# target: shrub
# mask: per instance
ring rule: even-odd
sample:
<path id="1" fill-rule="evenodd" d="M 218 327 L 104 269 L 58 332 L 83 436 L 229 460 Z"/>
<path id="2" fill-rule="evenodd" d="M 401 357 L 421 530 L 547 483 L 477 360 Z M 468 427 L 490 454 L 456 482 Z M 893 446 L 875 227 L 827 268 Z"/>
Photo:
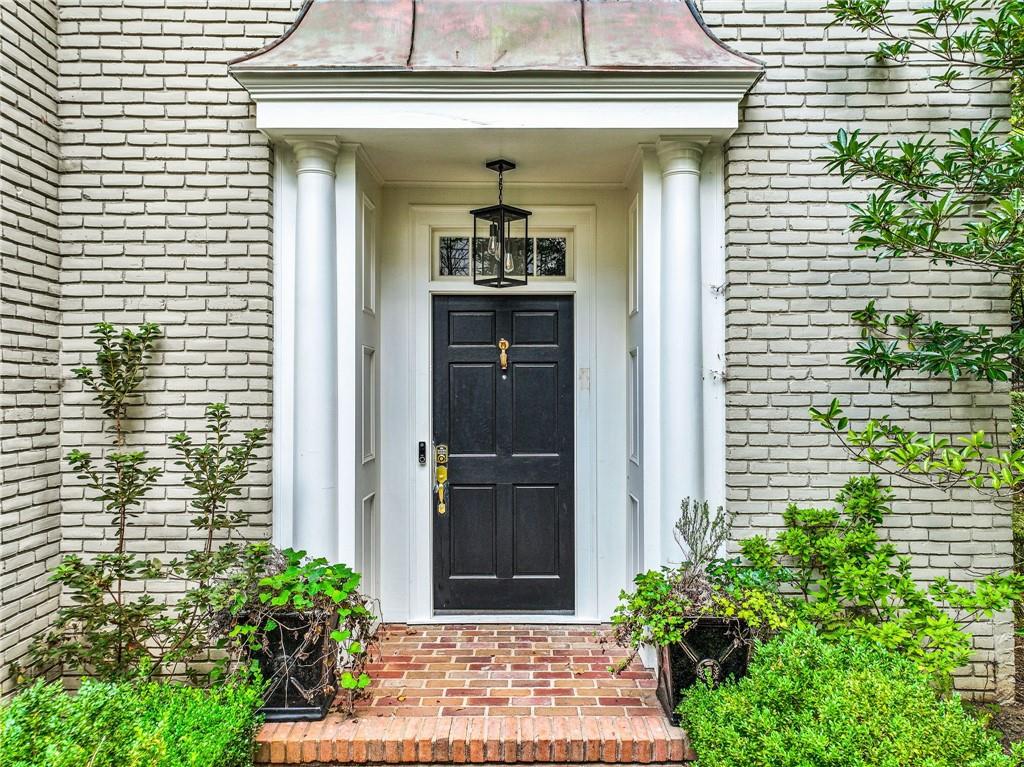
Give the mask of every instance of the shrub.
<path id="1" fill-rule="evenodd" d="M 774 590 L 777 581 L 769 580 L 766 589 L 752 565 L 740 566 L 738 560 L 721 560 L 717 555 L 729 537 L 734 516 L 720 507 L 712 514 L 708 503 L 688 499 L 682 502 L 680 516 L 672 530 L 685 559 L 677 566 L 652 570 L 635 575 L 633 591 L 622 591 L 612 617 L 612 636 L 616 643 L 633 651 L 611 670 L 621 672 L 630 664 L 643 645 L 669 646 L 679 643 L 701 615 L 742 619 L 753 636 L 764 636 L 787 626 L 789 610 Z"/>
<path id="2" fill-rule="evenodd" d="M 792 504 L 782 516 L 787 527 L 772 541 L 758 535 L 741 542 L 741 549 L 756 574 L 768 574 L 783 591 L 797 594 L 791 602 L 797 615 L 831 638 L 853 634 L 910 657 L 939 684 L 949 685 L 951 672 L 969 661 L 972 650 L 970 625 L 1009 607 L 1024 594 L 1024 576 L 995 573 L 976 579 L 971 589 L 940 578 L 925 586 L 916 584 L 909 557 L 899 555 L 894 545 L 881 539 L 878 530 L 890 512 L 892 493 L 873 476 L 850 478 L 837 498 L 841 508 L 800 508 Z"/>
<path id="3" fill-rule="evenodd" d="M 209 767 L 248 767 L 253 762 L 254 736 L 259 723 L 260 688 L 252 684 L 232 683 L 208 691 L 177 684 L 145 683 L 108 683 L 85 680 L 77 694 L 67 694 L 59 684 L 36 682 L 0 709 L 0 763 L 6 767 Z"/>
<path id="4" fill-rule="evenodd" d="M 236 590 L 218 617 L 222 636 L 217 646 L 228 651 L 214 672 L 218 675 L 252 667 L 253 660 L 263 658 L 261 671 L 266 679 L 268 701 L 285 687 L 295 687 L 308 702 L 323 695 L 344 691 L 343 707 L 351 713 L 355 699 L 372 681 L 365 671 L 380 623 L 374 601 L 359 591 L 361 576 L 345 564 L 329 564 L 325 558 L 308 558 L 303 550 L 272 550 L 263 563 L 264 571 L 259 579 L 248 574 L 243 579 L 250 587 Z M 316 679 L 305 678 L 300 682 L 294 678 L 305 673 L 300 669 L 309 669 L 321 675 Z M 298 644 L 286 652 L 286 636 L 293 638 Z"/>
<path id="5" fill-rule="evenodd" d="M 135 331 L 101 323 L 92 330 L 97 348 L 95 368 L 81 367 L 72 372 L 84 383 L 107 420 L 111 444 L 102 457 L 80 450 L 72 450 L 67 461 L 109 519 L 115 550 L 85 559 L 75 554 L 66 555 L 50 577 L 71 597 L 58 611 L 52 627 L 31 645 L 34 672 L 58 667 L 66 672 L 88 674 L 107 681 L 131 680 L 141 675 L 185 674 L 201 678 L 211 643 L 207 624 L 245 574 L 266 555 L 267 545 L 239 542 L 236 534 L 248 524 L 249 510 L 237 501 L 242 496 L 242 485 L 266 439 L 267 429 L 252 429 L 232 439 L 230 410 L 221 402 L 206 406 L 206 439 L 199 445 L 185 432 L 171 437 L 170 445 L 185 473 L 183 484 L 193 492 L 191 526 L 203 536 L 197 547 L 165 563 L 151 555 L 131 551 L 130 529 L 136 525 L 146 497 L 162 475 L 161 468 L 148 465 L 146 452 L 127 449 L 132 406 L 143 404 L 140 390 L 154 346 L 162 334 L 158 326 L 148 322 Z M 165 591 L 168 584 L 184 595 L 169 608 L 151 592 Z"/>
<path id="6" fill-rule="evenodd" d="M 965 711 L 959 697 L 938 699 L 927 676 L 912 661 L 852 635 L 832 642 L 822 638 L 814 629 L 805 626 L 788 632 L 759 648 L 745 678 L 713 688 L 701 683 L 688 690 L 678 710 L 698 755 L 698 767 L 799 767 L 822 764 L 831 767 L 1011 767 L 1019 762 L 1003 754 L 995 736 Z"/>

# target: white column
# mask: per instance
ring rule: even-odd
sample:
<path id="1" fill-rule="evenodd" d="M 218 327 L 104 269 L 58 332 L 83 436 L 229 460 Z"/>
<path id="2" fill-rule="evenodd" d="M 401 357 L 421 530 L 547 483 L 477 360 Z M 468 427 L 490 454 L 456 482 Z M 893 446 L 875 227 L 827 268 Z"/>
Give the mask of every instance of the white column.
<path id="1" fill-rule="evenodd" d="M 293 473 L 293 546 L 314 556 L 337 557 L 338 522 L 337 436 L 338 420 L 337 375 L 337 302 L 335 204 L 335 166 L 338 149 L 333 139 L 300 139 L 293 142 L 297 165 L 295 275 L 295 335 Z"/>
<path id="2" fill-rule="evenodd" d="M 662 173 L 661 218 L 661 477 L 662 531 L 661 550 L 663 562 L 678 562 L 682 555 L 671 533 L 682 501 L 686 497 L 703 500 L 703 464 L 701 327 L 700 168 L 703 149 L 701 144 L 686 139 L 664 138 L 656 145 Z"/>

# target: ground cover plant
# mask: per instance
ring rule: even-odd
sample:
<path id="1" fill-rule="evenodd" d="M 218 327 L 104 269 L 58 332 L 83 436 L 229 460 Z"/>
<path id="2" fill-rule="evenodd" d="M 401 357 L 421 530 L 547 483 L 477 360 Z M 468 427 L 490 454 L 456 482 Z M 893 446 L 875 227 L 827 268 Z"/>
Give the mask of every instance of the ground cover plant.
<path id="1" fill-rule="evenodd" d="M 996 737 L 977 718 L 966 712 L 958 697 L 937 698 L 929 678 L 911 660 L 854 635 L 828 641 L 808 626 L 795 628 L 759 648 L 744 679 L 714 687 L 699 683 L 688 690 L 677 710 L 698 756 L 697 767 L 994 767 L 1012 767 L 1020 763 L 1019 755 L 1005 756 Z"/>
<path id="2" fill-rule="evenodd" d="M 261 686 L 239 682 L 206 689 L 167 683 L 100 682 L 86 679 L 77 694 L 67 694 L 58 683 L 37 682 L 0 708 L 0 763 L 6 767 L 250 767 L 253 762 L 255 733 L 261 722 L 257 710 L 261 701 Z"/>

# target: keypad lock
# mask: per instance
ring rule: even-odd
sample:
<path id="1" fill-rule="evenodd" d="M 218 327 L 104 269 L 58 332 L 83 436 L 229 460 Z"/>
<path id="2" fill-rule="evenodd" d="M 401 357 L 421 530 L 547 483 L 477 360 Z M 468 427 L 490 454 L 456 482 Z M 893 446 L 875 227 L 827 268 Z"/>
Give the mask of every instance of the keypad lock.
<path id="1" fill-rule="evenodd" d="M 441 515 L 445 514 L 447 509 L 448 481 L 448 449 L 447 445 L 437 445 L 435 448 L 435 484 L 434 488 L 437 496 L 437 513 Z"/>

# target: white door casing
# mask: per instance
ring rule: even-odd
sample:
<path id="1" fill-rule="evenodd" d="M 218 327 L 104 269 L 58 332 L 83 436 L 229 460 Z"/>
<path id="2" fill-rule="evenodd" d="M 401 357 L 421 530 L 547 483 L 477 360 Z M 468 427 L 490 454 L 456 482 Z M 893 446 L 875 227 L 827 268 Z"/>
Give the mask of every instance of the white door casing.
<path id="1" fill-rule="evenodd" d="M 636 184 L 631 184 L 629 190 L 631 198 L 626 215 L 626 237 L 628 329 L 626 354 L 627 380 L 627 459 L 626 463 L 627 493 L 625 508 L 627 531 L 627 575 L 632 576 L 644 570 L 645 561 L 643 455 L 643 366 L 645 355 L 643 351 L 643 253 L 642 204 L 641 193 Z"/>
<path id="2" fill-rule="evenodd" d="M 549 293 L 570 294 L 575 297 L 576 441 L 576 616 L 559 616 L 558 621 L 595 620 L 597 613 L 597 572 L 595 463 L 595 415 L 590 372 L 593 368 L 593 304 L 592 297 L 595 212 L 593 206 L 532 206 L 531 228 L 571 229 L 574 243 L 574 266 L 571 280 L 534 281 L 524 288 L 503 289 L 502 295 Z M 471 283 L 434 279 L 433 231 L 457 229 L 471 222 L 467 206 L 417 205 L 410 210 L 410 251 L 414 311 L 410 314 L 413 357 L 413 428 L 407 443 L 412 444 L 411 434 L 429 441 L 432 432 L 431 341 L 431 297 L 440 294 L 492 294 L 494 289 L 477 287 Z M 457 622 L 466 618 L 448 616 L 435 618 L 432 608 L 431 511 L 432 474 L 430 462 L 416 471 L 408 489 L 407 503 L 412 529 L 410 552 L 410 611 L 407 620 L 415 622 Z M 474 620 L 532 622 L 551 622 L 551 616 L 508 615 L 474 616 Z M 402 430 L 403 423 L 388 423 L 384 428 Z"/>

